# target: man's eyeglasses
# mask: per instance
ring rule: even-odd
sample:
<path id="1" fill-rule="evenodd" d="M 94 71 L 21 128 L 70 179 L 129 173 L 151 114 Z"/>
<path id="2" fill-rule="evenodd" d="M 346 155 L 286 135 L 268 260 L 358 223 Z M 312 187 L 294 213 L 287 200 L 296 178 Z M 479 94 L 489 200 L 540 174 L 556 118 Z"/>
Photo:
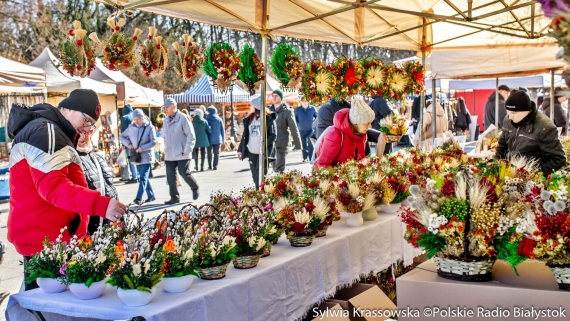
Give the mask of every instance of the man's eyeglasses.
<path id="1" fill-rule="evenodd" d="M 96 126 L 93 122 L 89 120 L 83 112 L 80 112 L 84 120 L 84 127 L 90 127 L 95 130 Z"/>

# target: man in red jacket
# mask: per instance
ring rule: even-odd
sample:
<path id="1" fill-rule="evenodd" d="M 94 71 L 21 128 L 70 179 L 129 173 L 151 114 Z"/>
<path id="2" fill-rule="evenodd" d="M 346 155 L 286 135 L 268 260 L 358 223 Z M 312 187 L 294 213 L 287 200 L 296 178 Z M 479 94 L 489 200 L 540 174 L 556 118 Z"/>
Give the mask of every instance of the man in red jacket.
<path id="1" fill-rule="evenodd" d="M 126 206 L 95 191 L 89 190 L 84 174 L 81 168 L 80 159 L 75 149 L 80 134 L 90 131 L 99 117 L 101 109 L 96 93 L 91 90 L 77 89 L 61 102 L 58 109 L 48 104 L 40 104 L 28 109 L 19 105 L 13 104 L 9 117 L 8 130 L 13 142 L 10 158 L 10 210 L 8 220 L 8 239 L 23 257 L 25 264 L 32 255 L 43 249 L 42 242 L 46 236 L 53 242 L 64 227 L 63 240 L 68 242 L 72 235 L 85 237 L 90 214 L 116 221 L 126 212 Z M 28 284 L 26 291 L 38 286 L 34 284 Z"/>

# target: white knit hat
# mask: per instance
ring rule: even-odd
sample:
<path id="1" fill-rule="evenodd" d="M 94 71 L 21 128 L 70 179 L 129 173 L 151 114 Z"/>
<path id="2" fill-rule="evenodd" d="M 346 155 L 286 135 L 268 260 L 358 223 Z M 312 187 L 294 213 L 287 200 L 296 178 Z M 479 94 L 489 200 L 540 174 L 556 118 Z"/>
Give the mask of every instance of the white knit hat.
<path id="1" fill-rule="evenodd" d="M 361 99 L 357 98 L 354 98 L 351 103 L 351 106 L 349 114 L 349 119 L 352 124 L 365 124 L 373 122 L 375 118 L 375 114 L 373 110 L 368 106 L 368 104 Z"/>

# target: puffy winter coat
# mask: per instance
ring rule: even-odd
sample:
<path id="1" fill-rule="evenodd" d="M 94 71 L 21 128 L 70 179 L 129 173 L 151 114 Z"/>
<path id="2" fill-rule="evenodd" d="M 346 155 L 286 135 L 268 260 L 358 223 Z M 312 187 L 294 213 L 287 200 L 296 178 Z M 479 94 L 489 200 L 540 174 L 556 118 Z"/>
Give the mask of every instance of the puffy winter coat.
<path id="1" fill-rule="evenodd" d="M 448 129 L 448 121 L 445 112 L 443 108 L 440 104 L 436 102 L 436 137 L 439 138 L 443 137 L 445 133 Z M 424 115 L 424 119 L 423 126 L 425 133 L 424 138 L 427 139 L 433 138 L 433 106 L 427 106 L 427 111 Z"/>
<path id="2" fill-rule="evenodd" d="M 206 116 L 206 120 L 211 128 L 211 132 L 209 135 L 209 142 L 211 145 L 222 144 L 225 139 L 225 132 L 224 125 L 222 120 L 217 113 L 217 109 L 213 106 L 207 107 L 208 115 Z"/>
<path id="3" fill-rule="evenodd" d="M 335 113 L 334 120 L 334 127 L 327 131 L 323 138 L 316 155 L 317 159 L 314 167 L 332 167 L 351 159 L 359 160 L 365 157 L 366 139 L 367 135 L 359 135 L 355 134 L 349 121 L 349 113 L 350 109 L 343 109 Z"/>
<path id="4" fill-rule="evenodd" d="M 123 109 L 122 112 L 122 116 L 120 120 L 121 132 L 124 132 L 133 121 L 133 110 L 130 104 L 126 104 Z"/>
<path id="5" fill-rule="evenodd" d="M 487 102 L 485 106 L 485 117 L 484 122 L 485 130 L 489 128 L 489 126 L 495 124 L 495 103 L 497 92 L 493 92 L 489 97 Z M 502 95 L 499 94 L 499 104 L 498 113 L 499 117 L 498 122 L 499 128 L 503 128 L 503 121 L 506 117 L 507 113 L 505 106 L 505 100 Z"/>
<path id="6" fill-rule="evenodd" d="M 566 163 L 566 155 L 559 139 L 557 129 L 553 123 L 546 116 L 539 112 L 534 107 L 532 112 L 518 124 L 514 123 L 509 119 L 505 117 L 503 130 L 497 148 L 496 157 L 509 160 L 514 155 L 519 154 L 528 158 L 536 160 L 539 162 L 541 169 L 545 176 L 563 167 Z"/>
<path id="7" fill-rule="evenodd" d="M 126 146 L 132 145 L 135 150 L 139 147 L 142 149 L 141 158 L 141 162 L 138 164 L 150 164 L 154 158 L 153 153 L 153 148 L 156 144 L 157 140 L 156 137 L 156 133 L 154 127 L 148 120 L 145 120 L 139 128 L 134 122 L 120 135 L 121 142 Z M 140 147 L 138 144 L 140 140 Z"/>
<path id="8" fill-rule="evenodd" d="M 276 107 L 273 104 L 270 108 L 270 110 L 274 111 L 276 115 L 275 125 L 276 133 L 275 148 L 278 150 L 282 150 L 286 149 L 289 143 L 290 137 L 291 135 L 294 141 L 295 149 L 301 149 L 301 140 L 299 131 L 294 117 L 293 112 L 285 103 L 280 106 Z"/>
<path id="9" fill-rule="evenodd" d="M 22 256 L 30 256 L 38 252 L 43 248 L 42 243 L 46 236 L 53 242 L 59 236 L 61 228 L 68 227 L 63 233 L 63 241 L 69 241 L 70 235 L 85 236 L 90 215 L 105 217 L 106 211 L 110 198 L 88 189 L 87 184 L 75 146 L 79 136 L 69 121 L 55 108 L 48 104 L 40 104 L 27 109 L 14 105 L 10 112 L 8 128 L 9 134 L 14 141 L 10 157 L 10 210 L 8 218 L 8 239 Z"/>
<path id="10" fill-rule="evenodd" d="M 558 101 L 559 100 L 555 99 L 554 110 L 554 123 L 556 127 L 560 127 L 562 128 L 562 132 L 561 134 L 566 136 L 566 129 L 567 117 L 561 105 Z M 542 102 L 542 107 L 543 113 L 546 117 L 550 119 L 550 99 L 547 99 Z"/>
<path id="11" fill-rule="evenodd" d="M 266 156 L 269 157 L 272 153 L 276 136 L 275 124 L 276 114 L 266 114 L 266 124 L 267 134 L 266 138 L 267 146 L 267 152 Z M 253 121 L 254 114 L 250 114 L 250 115 L 244 118 L 243 123 L 244 127 L 244 131 L 238 147 L 238 152 L 242 153 L 242 159 L 249 158 L 250 153 L 247 147 L 249 140 L 250 131 L 249 128 L 249 124 Z"/>
<path id="12" fill-rule="evenodd" d="M 201 148 L 210 146 L 209 138 L 208 137 L 212 130 L 210 126 L 206 120 L 202 116 L 198 114 L 194 116 L 192 123 L 196 137 L 196 143 L 194 148 Z"/>

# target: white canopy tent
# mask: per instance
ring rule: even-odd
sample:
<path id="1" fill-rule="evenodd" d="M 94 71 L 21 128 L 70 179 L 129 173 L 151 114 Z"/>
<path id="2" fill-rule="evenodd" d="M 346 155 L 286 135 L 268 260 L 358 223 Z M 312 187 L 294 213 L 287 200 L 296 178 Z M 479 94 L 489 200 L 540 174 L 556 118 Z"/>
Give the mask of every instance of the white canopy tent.
<path id="1" fill-rule="evenodd" d="M 501 78 L 499 83 L 507 85 L 510 88 L 526 87 L 529 88 L 551 88 L 551 74 L 543 74 L 541 75 L 521 77 Z M 486 89 L 495 89 L 496 83 L 496 79 L 461 80 L 449 80 L 449 90 L 463 90 Z M 557 74 L 555 78 L 554 86 L 561 86 L 565 84 L 561 75 Z"/>
<path id="2" fill-rule="evenodd" d="M 105 83 L 88 78 L 72 77 L 60 67 L 59 69 L 56 65 L 57 59 L 47 46 L 38 57 L 28 64 L 29 66 L 38 67 L 45 70 L 46 77 L 46 82 L 48 93 L 69 93 L 75 89 L 81 88 L 94 90 L 99 95 L 116 95 L 116 85 Z"/>
<path id="3" fill-rule="evenodd" d="M 90 74 L 89 78 L 106 83 L 116 84 L 118 86 L 124 86 L 124 103 L 129 104 L 133 107 L 161 107 L 164 102 L 164 96 L 162 91 L 160 91 L 142 86 L 132 80 L 120 71 L 111 71 L 103 65 L 100 59 L 97 59 L 96 64 L 96 69 Z"/>
<path id="4" fill-rule="evenodd" d="M 19 87 L 41 87 L 45 86 L 45 73 L 43 69 L 26 65 L 0 56 L 0 86 Z"/>

